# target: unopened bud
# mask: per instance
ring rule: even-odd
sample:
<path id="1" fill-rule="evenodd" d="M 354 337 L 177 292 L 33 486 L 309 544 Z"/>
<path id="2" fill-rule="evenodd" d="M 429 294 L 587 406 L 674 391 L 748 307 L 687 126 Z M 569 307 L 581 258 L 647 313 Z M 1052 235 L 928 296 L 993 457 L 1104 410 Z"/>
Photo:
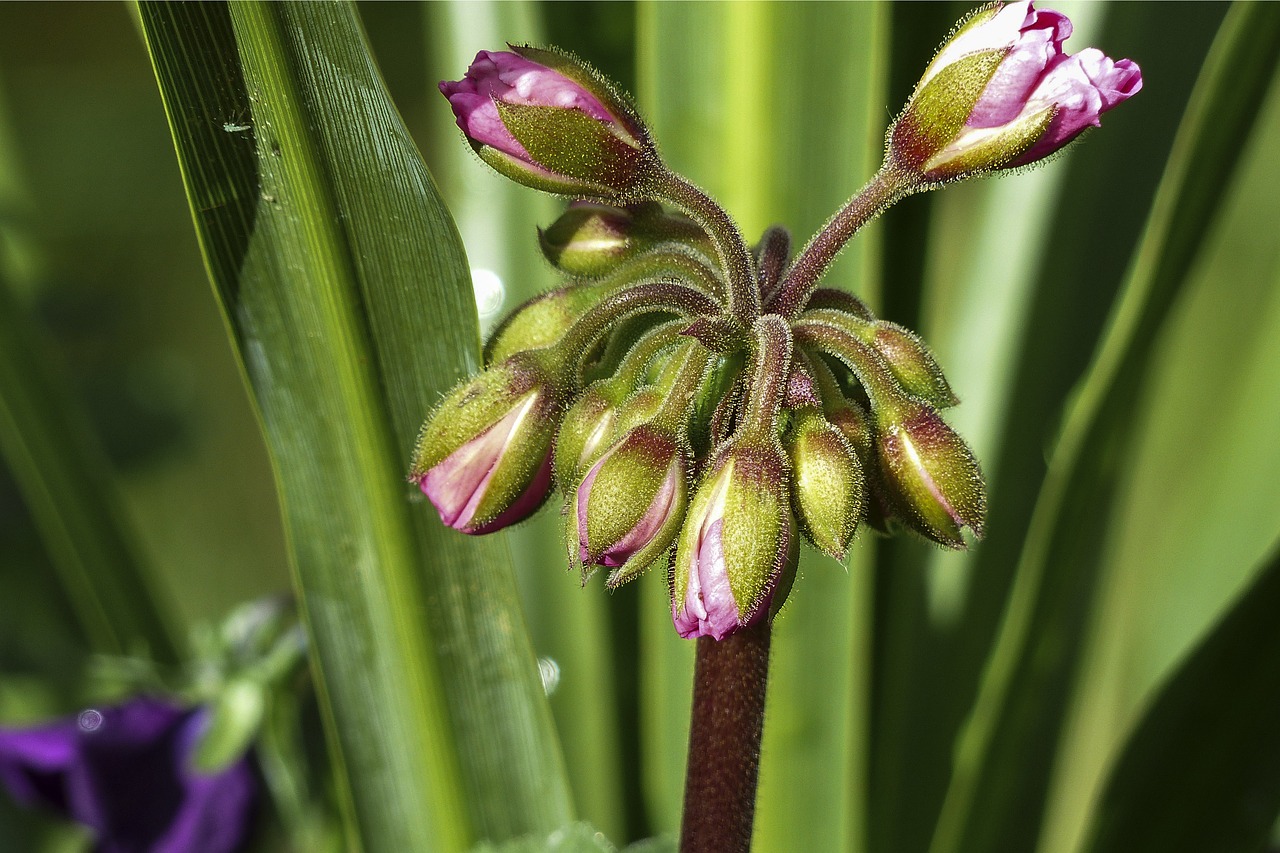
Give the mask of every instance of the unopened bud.
<path id="1" fill-rule="evenodd" d="M 775 446 L 740 443 L 722 450 L 697 490 L 679 538 L 672 568 L 672 614 L 676 629 L 683 638 L 710 636 L 719 640 L 736 631 L 770 617 L 783 604 L 793 578 L 798 551 L 789 497 L 789 473 L 786 459 Z"/>
<path id="2" fill-rule="evenodd" d="M 499 364 L 517 352 L 549 346 L 559 341 L 574 323 L 585 311 L 608 295 L 609 291 L 591 284 L 571 284 L 540 294 L 514 309 L 492 333 L 485 347 L 485 364 Z"/>
<path id="3" fill-rule="evenodd" d="M 607 580 L 613 589 L 638 575 L 670 547 L 680 529 L 687 503 L 687 455 L 675 437 L 651 424 L 641 424 L 609 449 L 592 467 L 577 490 L 573 523 L 577 526 L 580 562 L 616 569 Z"/>
<path id="4" fill-rule="evenodd" d="M 866 490 L 861 463 L 847 438 L 814 409 L 805 409 L 797 412 L 786 438 L 786 445 L 792 468 L 792 493 L 795 512 L 801 530 L 816 548 L 837 559 L 843 559 L 865 510 Z"/>
<path id="5" fill-rule="evenodd" d="M 917 334 L 897 324 L 885 321 L 876 321 L 872 326 L 872 333 L 869 341 L 883 357 L 889 368 L 904 390 L 939 409 L 956 405 L 959 401 L 950 387 L 941 368 L 925 343 Z"/>
<path id="6" fill-rule="evenodd" d="M 648 133 L 632 106 L 600 74 L 573 57 L 549 50 L 512 46 L 512 52 L 479 52 L 462 81 L 440 83 L 440 91 L 449 99 L 459 126 L 482 159 L 498 171 L 524 185 L 559 194 L 599 197 L 614 197 L 635 193 L 660 164 Z"/>
<path id="7" fill-rule="evenodd" d="M 977 461 L 967 446 L 934 409 L 922 404 L 908 402 L 895 407 L 895 412 L 882 417 L 876 428 L 882 487 L 893 516 L 928 538 L 949 548 L 962 549 L 966 547 L 961 528 L 969 527 L 979 539 L 982 535 L 986 504 L 985 487 Z"/>
<path id="8" fill-rule="evenodd" d="M 489 533 L 524 519 L 539 508 L 550 492 L 552 442 L 563 406 L 561 394 L 536 361 L 517 356 L 459 385 L 444 399 L 423 428 L 416 447 L 410 477 L 435 506 L 445 524 L 468 534 Z"/>
<path id="9" fill-rule="evenodd" d="M 642 202 L 621 207 L 586 201 L 575 201 L 550 227 L 539 231 L 539 240 L 545 257 L 560 271 L 574 276 L 597 277 L 609 273 L 625 261 L 660 244 L 672 242 L 692 246 L 706 253 L 712 251 L 705 231 L 683 215 L 667 213 L 657 202 Z"/>

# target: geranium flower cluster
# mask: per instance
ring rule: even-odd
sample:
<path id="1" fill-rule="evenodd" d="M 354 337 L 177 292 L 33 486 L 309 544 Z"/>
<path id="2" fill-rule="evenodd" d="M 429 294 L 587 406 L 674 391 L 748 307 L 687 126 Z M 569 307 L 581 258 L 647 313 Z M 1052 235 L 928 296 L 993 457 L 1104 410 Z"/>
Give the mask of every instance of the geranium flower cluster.
<path id="1" fill-rule="evenodd" d="M 480 53 L 461 81 L 440 84 L 467 139 L 485 162 L 520 183 L 575 199 L 562 217 L 539 234 L 544 253 L 567 281 L 514 310 L 485 346 L 485 371 L 458 386 L 441 402 L 421 433 L 410 474 L 449 526 L 474 535 L 526 519 L 558 487 L 564 498 L 568 556 L 587 576 L 603 566 L 612 589 L 666 559 L 673 620 L 682 637 L 721 637 L 770 617 L 782 605 L 794 575 L 799 535 L 827 554 L 842 558 L 862 522 L 883 530 L 902 526 L 948 548 L 965 548 L 964 527 L 981 537 L 986 493 L 975 457 L 939 413 L 957 402 L 934 356 L 914 332 L 876 317 L 855 296 L 820 283 L 834 257 L 860 227 L 902 196 L 958 179 L 1031 163 L 1052 154 L 1141 87 L 1140 71 L 1128 60 L 1113 62 L 1094 49 L 1068 56 L 1061 47 L 1071 28 L 1065 17 L 1022 2 L 985 7 L 964 20 L 927 69 L 901 116 L 888 128 L 885 163 L 872 181 L 793 257 L 789 233 L 775 227 L 750 246 L 723 208 L 665 165 L 633 104 L 595 71 L 562 52 L 524 47 Z"/>

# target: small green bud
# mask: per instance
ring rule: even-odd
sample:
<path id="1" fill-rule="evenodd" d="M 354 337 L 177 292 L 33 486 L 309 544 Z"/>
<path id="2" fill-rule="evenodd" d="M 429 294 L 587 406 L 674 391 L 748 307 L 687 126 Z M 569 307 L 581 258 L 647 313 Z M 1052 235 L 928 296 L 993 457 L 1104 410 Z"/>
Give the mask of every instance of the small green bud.
<path id="1" fill-rule="evenodd" d="M 570 275 L 592 277 L 604 274 L 635 253 L 643 245 L 634 233 L 635 223 L 631 213 L 624 208 L 584 201 L 575 201 L 550 227 L 538 231 L 539 243 L 548 261 L 559 270 Z"/>
<path id="2" fill-rule="evenodd" d="M 688 499 L 687 475 L 689 466 L 686 452 L 676 437 L 650 423 L 644 423 L 629 432 L 594 464 L 577 489 L 574 515 L 571 521 L 578 531 L 579 557 L 583 565 L 599 565 L 615 569 L 608 578 L 608 587 L 615 588 L 637 576 L 670 547 L 680 529 Z"/>
<path id="3" fill-rule="evenodd" d="M 642 202 L 622 207 L 586 201 L 575 201 L 550 227 L 539 231 L 539 241 L 544 254 L 551 264 L 568 275 L 594 277 L 605 275 L 639 253 L 659 248 L 660 244 L 691 246 L 708 256 L 713 250 L 704 231 L 684 215 L 668 213 L 656 202 Z"/>
<path id="4" fill-rule="evenodd" d="M 795 511 L 802 533 L 820 550 L 837 559 L 843 559 L 865 510 L 866 488 L 861 464 L 851 444 L 841 431 L 813 409 L 803 409 L 796 412 L 785 441 L 792 468 L 792 494 Z"/>
<path id="5" fill-rule="evenodd" d="M 550 346 L 558 342 L 580 316 L 612 291 L 590 284 L 571 284 L 538 295 L 514 309 L 493 332 L 485 347 L 485 364 L 498 364 L 517 352 Z"/>
<path id="6" fill-rule="evenodd" d="M 986 506 L 985 486 L 977 461 L 965 443 L 930 406 L 907 401 L 895 406 L 892 414 L 879 413 L 876 429 L 881 484 L 892 515 L 911 528 L 937 543 L 953 549 L 964 549 L 966 544 L 961 532 L 967 526 L 981 539 Z"/>
<path id="7" fill-rule="evenodd" d="M 869 341 L 884 358 L 890 369 L 905 391 L 940 409 L 956 405 L 960 401 L 953 392 L 934 356 L 919 335 L 897 324 L 885 321 L 876 321 L 872 326 Z"/>

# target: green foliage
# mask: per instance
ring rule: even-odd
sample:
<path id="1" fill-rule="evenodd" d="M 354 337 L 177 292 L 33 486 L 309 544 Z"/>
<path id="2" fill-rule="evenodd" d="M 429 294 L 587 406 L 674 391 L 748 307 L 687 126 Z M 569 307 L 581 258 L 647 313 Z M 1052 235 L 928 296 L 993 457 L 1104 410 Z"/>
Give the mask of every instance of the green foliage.
<path id="1" fill-rule="evenodd" d="M 433 84 L 459 75 L 476 50 L 551 39 L 631 86 L 666 160 L 723 202 L 751 239 L 780 222 L 801 242 L 875 171 L 889 123 L 962 7 L 815 3 L 141 4 L 139 40 L 120 8 L 86 5 L 60 12 L 62 39 L 46 43 L 48 6 L 0 4 L 0 453 L 9 478 L 0 476 L 0 725 L 100 702 L 85 665 L 91 652 L 179 659 L 182 626 L 291 584 L 307 626 L 323 735 L 299 699 L 230 678 L 216 690 L 220 717 L 201 759 L 217 765 L 257 732 L 274 803 L 256 849 L 569 850 L 669 849 L 680 819 L 693 649 L 673 633 L 662 566 L 613 594 L 564 572 L 558 512 L 488 538 L 447 532 L 404 480 L 419 424 L 443 393 L 478 366 L 481 336 L 500 312 L 472 301 L 472 281 L 500 280 L 508 308 L 551 284 L 534 229 L 554 222 L 560 204 L 492 175 L 463 142 Z M 926 339 L 961 402 L 946 418 L 973 446 L 989 481 L 988 538 L 962 555 L 862 532 L 845 565 L 807 551 L 775 632 L 754 849 L 980 853 L 1263 849 L 1280 808 L 1276 726 L 1280 423 L 1280 165 L 1280 7 L 1270 4 L 1062 4 L 1077 26 L 1071 49 L 1093 44 L 1142 64 L 1147 88 L 1069 152 L 1039 170 L 907 198 L 855 239 L 827 279 Z M 51 849 L 68 836 L 0 804 L 0 849 Z M 185 186 L 198 245 L 180 208 Z"/>

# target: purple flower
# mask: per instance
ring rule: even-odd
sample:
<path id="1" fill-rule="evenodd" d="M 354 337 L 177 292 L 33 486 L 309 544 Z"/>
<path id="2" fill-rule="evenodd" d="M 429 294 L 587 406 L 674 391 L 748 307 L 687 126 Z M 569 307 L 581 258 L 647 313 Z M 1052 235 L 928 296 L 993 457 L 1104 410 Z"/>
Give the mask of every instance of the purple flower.
<path id="1" fill-rule="evenodd" d="M 611 448 L 589 470 L 576 492 L 576 521 L 581 563 L 620 569 L 609 577 L 609 586 L 615 587 L 638 575 L 671 545 L 679 531 L 687 502 L 686 461 L 678 443 L 673 437 L 646 423 L 636 428 Z"/>
<path id="2" fill-rule="evenodd" d="M 726 451 L 697 491 L 678 542 L 671 580 L 673 622 L 682 638 L 709 636 L 717 640 L 771 616 L 784 602 L 793 580 L 798 552 L 794 521 L 789 506 L 787 464 L 777 449 L 743 446 Z"/>
<path id="3" fill-rule="evenodd" d="M 627 103 L 594 71 L 564 54 L 514 45 L 511 52 L 480 51 L 461 81 L 441 81 L 439 88 L 449 101 L 461 130 L 487 163 L 517 181 L 554 193 L 606 196 L 632 187 L 652 146 L 646 129 Z"/>
<path id="4" fill-rule="evenodd" d="M 93 829 L 98 853 L 227 853 L 239 849 L 248 831 L 258 787 L 247 757 L 209 775 L 193 769 L 193 752 L 210 716 L 206 708 L 183 709 L 160 700 L 142 697 L 103 711 L 88 710 L 79 715 L 28 729 L 0 729 L 0 783 L 22 805 L 47 807 Z"/>
<path id="5" fill-rule="evenodd" d="M 1070 22 L 1062 13 L 1036 10 L 1028 0 L 983 9 L 966 21 L 928 66 L 903 116 L 890 132 L 896 158 L 931 180 L 947 180 L 992 169 L 1026 165 L 1056 152 L 1090 126 L 1100 126 L 1100 115 L 1135 95 L 1142 87 L 1141 70 L 1131 59 L 1114 61 L 1093 47 L 1070 56 L 1062 45 L 1073 30 Z M 954 113 L 957 105 L 969 104 L 967 115 Z"/>

